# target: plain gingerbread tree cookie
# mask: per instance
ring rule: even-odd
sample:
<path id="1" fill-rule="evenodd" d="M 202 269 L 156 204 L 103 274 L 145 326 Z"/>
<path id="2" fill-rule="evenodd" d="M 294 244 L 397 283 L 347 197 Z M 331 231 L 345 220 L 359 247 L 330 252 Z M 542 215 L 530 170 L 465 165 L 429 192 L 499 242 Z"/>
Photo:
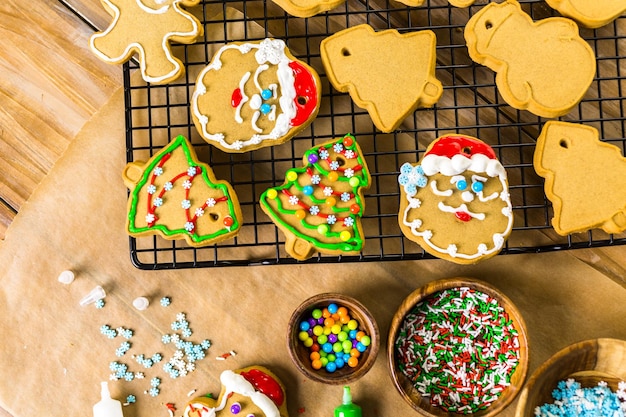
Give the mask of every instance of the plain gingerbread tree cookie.
<path id="1" fill-rule="evenodd" d="M 194 43 L 203 33 L 203 28 L 198 19 L 180 6 L 196 6 L 200 0 L 100 0 L 104 7 L 113 18 L 109 26 L 105 31 L 95 33 L 90 39 L 90 47 L 97 57 L 108 63 L 117 64 L 126 62 L 136 53 L 138 54 L 141 72 L 145 81 L 157 84 L 165 84 L 179 78 L 184 72 L 184 67 L 181 61 L 172 55 L 170 44 L 173 41 L 186 44 Z"/>
<path id="2" fill-rule="evenodd" d="M 168 240 L 183 239 L 191 246 L 200 247 L 216 243 L 235 236 L 242 226 L 242 215 L 237 196 L 228 182 L 216 179 L 211 168 L 206 164 L 199 162 L 191 145 L 185 137 L 178 136 L 146 162 L 136 161 L 127 164 L 123 173 L 123 179 L 130 192 L 128 201 L 126 229 L 129 234 L 136 237 L 158 235 Z"/>
<path id="3" fill-rule="evenodd" d="M 564 236 L 572 233 L 586 231 L 597 227 L 609 233 L 619 233 L 626 230 L 626 160 L 618 147 L 599 140 L 599 133 L 595 128 L 586 125 L 556 121 L 549 121 L 544 126 L 538 139 L 534 156 L 534 167 L 538 175 L 545 178 L 545 193 L 553 205 L 554 216 L 551 223 L 557 233 Z"/>
<path id="4" fill-rule="evenodd" d="M 288 13 L 294 16 L 304 18 L 311 17 L 320 13 L 333 9 L 346 1 L 347 0 L 272 0 Z"/>
<path id="5" fill-rule="evenodd" d="M 626 11 L 626 1 L 622 0 L 546 0 L 549 6 L 560 12 L 563 15 L 571 18 L 579 22 L 583 25 L 590 28 L 598 28 L 607 24 L 614 20 Z"/>
<path id="6" fill-rule="evenodd" d="M 271 417 L 288 417 L 285 389 L 283 383 L 271 372 L 267 368 L 260 366 L 251 366 L 246 368 L 234 371 L 228 370 L 223 371 L 220 376 L 221 391 L 217 399 L 205 396 L 196 398 L 188 403 L 183 413 L 183 417 Z"/>
<path id="7" fill-rule="evenodd" d="M 589 45 L 580 37 L 576 23 L 570 19 L 559 17 L 548 18 L 535 22 L 521 8 L 520 4 L 515 0 L 508 0 L 502 3 L 491 3 L 484 7 L 468 21 L 464 33 L 470 57 L 476 62 L 488 67 L 496 72 L 496 84 L 501 95 L 508 104 L 517 109 L 529 111 L 541 117 L 554 118 L 566 114 L 581 101 L 592 82 L 596 71 L 595 54 Z"/>
<path id="8" fill-rule="evenodd" d="M 339 92 L 348 92 L 356 105 L 367 110 L 377 128 L 384 132 L 392 132 L 411 114 L 418 108 L 433 106 L 441 97 L 443 90 L 442 83 L 435 77 L 436 51 L 436 38 L 434 32 L 425 30 L 401 34 L 396 30 L 392 29 L 375 32 L 371 26 L 364 24 L 343 30 L 323 40 L 320 47 L 321 58 L 329 80 Z"/>

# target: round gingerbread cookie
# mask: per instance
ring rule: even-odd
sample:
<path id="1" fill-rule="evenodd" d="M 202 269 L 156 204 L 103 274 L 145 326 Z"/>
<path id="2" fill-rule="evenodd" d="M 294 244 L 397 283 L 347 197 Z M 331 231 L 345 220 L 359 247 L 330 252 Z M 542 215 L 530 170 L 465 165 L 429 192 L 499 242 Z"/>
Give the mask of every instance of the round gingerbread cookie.
<path id="1" fill-rule="evenodd" d="M 209 143 L 227 152 L 245 152 L 286 142 L 310 124 L 318 113 L 321 99 L 321 86 L 319 76 L 313 68 L 293 57 L 282 40 L 268 38 L 259 42 L 231 43 L 221 48 L 198 76 L 191 104 L 193 120 L 201 136 Z"/>
<path id="2" fill-rule="evenodd" d="M 429 147 L 418 165 L 407 163 L 402 166 L 398 180 L 401 187 L 401 197 L 399 213 L 399 224 L 405 236 L 418 244 L 431 255 L 460 264 L 471 264 L 495 255 L 500 252 L 512 229 L 514 220 L 506 172 L 490 146 L 471 136 L 449 135 L 438 138 Z"/>

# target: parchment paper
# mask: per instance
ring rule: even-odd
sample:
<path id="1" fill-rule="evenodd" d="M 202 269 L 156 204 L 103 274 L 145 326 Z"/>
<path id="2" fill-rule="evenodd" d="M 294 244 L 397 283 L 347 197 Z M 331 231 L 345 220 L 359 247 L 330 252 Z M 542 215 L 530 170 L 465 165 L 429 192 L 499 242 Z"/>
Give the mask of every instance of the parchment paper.
<path id="1" fill-rule="evenodd" d="M 388 374 L 384 344 L 394 311 L 411 291 L 431 280 L 455 276 L 473 276 L 498 286 L 518 307 L 526 320 L 530 341 L 530 372 L 560 348 L 579 340 L 598 337 L 626 338 L 626 290 L 566 252 L 548 254 L 499 256 L 476 266 L 459 266 L 440 260 L 428 261 L 326 265 L 265 266 L 171 271 L 139 271 L 130 264 L 127 237 L 124 231 L 126 191 L 120 176 L 125 163 L 123 95 L 121 89 L 92 121 L 88 123 L 15 219 L 0 249 L 0 334 L 3 342 L 0 358 L 0 406 L 16 417 L 43 415 L 51 417 L 90 416 L 93 404 L 99 401 L 100 381 L 108 380 L 111 360 L 126 363 L 130 371 L 146 373 L 143 380 L 108 382 L 113 397 L 124 402 L 128 394 L 135 394 L 137 402 L 124 408 L 125 417 L 168 416 L 164 403 L 174 403 L 179 417 L 192 389 L 199 395 L 220 393 L 219 374 L 224 370 L 258 364 L 270 367 L 286 384 L 290 416 L 329 416 L 341 400 L 341 388 L 309 381 L 291 364 L 286 347 L 287 322 L 293 310 L 307 297 L 332 290 L 354 296 L 368 307 L 380 325 L 382 344 L 376 364 L 362 379 L 352 385 L 354 401 L 363 407 L 365 417 L 415 415 L 395 390 Z M 197 343 L 206 338 L 212 342 L 206 358 L 196 363 L 197 369 L 184 378 L 172 379 L 161 369 L 175 349 L 160 342 L 179 312 L 184 312 L 194 334 L 188 339 Z M 132 347 L 121 359 L 114 352 L 125 338 L 106 339 L 100 332 L 101 325 L 133 329 Z M 105 308 L 79 307 L 79 300 L 96 285 L 102 285 L 107 292 Z M 160 352 L 164 361 L 146 370 L 130 355 L 149 354 Z M 57 275 L 66 268 L 76 272 L 76 280 L 68 286 L 57 282 Z M 160 395 L 153 398 L 145 393 L 153 376 L 161 377 Z M 142 313 L 131 306 L 137 296 L 147 296 L 152 302 Z M 233 349 L 238 354 L 221 362 L 214 358 Z M 159 305 L 160 297 L 171 296 L 172 304 L 166 308 Z M 614 256 L 624 256 L 625 249 L 613 248 Z M 501 415 L 513 416 L 515 403 Z"/>

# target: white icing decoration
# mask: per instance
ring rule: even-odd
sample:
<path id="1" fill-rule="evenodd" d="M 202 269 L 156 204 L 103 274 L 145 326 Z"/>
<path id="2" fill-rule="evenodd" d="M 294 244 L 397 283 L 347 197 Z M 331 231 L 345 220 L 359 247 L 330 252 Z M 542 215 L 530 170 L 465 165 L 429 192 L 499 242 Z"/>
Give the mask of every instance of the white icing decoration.
<path id="1" fill-rule="evenodd" d="M 202 136 L 208 140 L 219 142 L 221 146 L 227 149 L 240 149 L 252 144 L 259 145 L 259 140 L 275 140 L 287 134 L 291 128 L 291 120 L 297 115 L 297 109 L 294 101 L 296 96 L 295 87 L 295 78 L 292 70 L 289 66 L 290 60 L 285 53 L 286 47 L 284 41 L 266 39 L 259 43 L 229 44 L 221 48 L 214 56 L 210 64 L 200 73 L 192 98 L 191 106 L 194 115 L 200 124 Z M 282 95 L 278 99 L 281 113 L 277 116 L 275 125 L 270 133 L 263 135 L 254 134 L 251 138 L 238 140 L 231 143 L 226 142 L 223 132 L 211 133 L 207 131 L 208 117 L 200 112 L 198 101 L 199 97 L 207 91 L 203 81 L 207 72 L 220 69 L 222 65 L 221 57 L 225 50 L 235 49 L 243 53 L 247 53 L 256 48 L 255 58 L 260 65 L 268 63 L 278 66 L 276 73 Z M 271 87 L 276 97 L 278 88 L 275 83 Z M 258 134 L 263 132 L 252 127 Z"/>
<path id="2" fill-rule="evenodd" d="M 241 79 L 239 85 L 239 90 L 242 96 L 240 103 L 237 105 L 236 109 L 235 118 L 236 122 L 240 124 L 244 122 L 241 116 L 241 109 L 246 102 L 248 102 L 249 98 L 245 93 L 245 84 L 248 80 L 251 74 L 251 73 L 247 71 Z"/>
<path id="3" fill-rule="evenodd" d="M 268 120 L 273 121 L 277 120 L 276 119 L 276 105 L 272 104 L 271 107 L 270 111 L 267 116 L 268 116 Z"/>
<path id="4" fill-rule="evenodd" d="M 492 239 L 494 243 L 494 247 L 488 251 L 485 244 L 478 245 L 476 252 L 466 254 L 457 252 L 454 257 L 464 259 L 474 259 L 499 252 L 504 245 L 505 241 L 504 236 L 508 235 L 512 228 L 514 219 L 510 195 L 507 191 L 507 183 L 506 172 L 503 167 L 501 172 L 498 176 L 503 189 L 499 198 L 507 204 L 502 210 L 502 213 L 508 220 L 506 228 L 502 233 L 494 233 Z M 415 221 L 408 221 L 408 215 L 411 210 L 420 207 L 419 199 L 414 198 L 407 195 L 408 204 L 402 215 L 402 224 L 410 228 L 411 232 L 416 236 L 420 236 L 428 246 L 437 252 L 452 255 L 448 252 L 448 248 L 443 248 L 439 247 L 432 242 L 432 230 L 418 231 L 422 224 Z M 455 183 L 454 173 L 451 183 Z M 499 171 L 495 169 L 490 172 Z M 478 170 L 474 172 L 485 172 Z M 424 159 L 429 156 L 428 154 Z"/>
<path id="5" fill-rule="evenodd" d="M 221 397 L 221 402 L 214 408 L 209 408 L 202 404 L 198 403 L 193 403 L 186 407 L 184 413 L 184 417 L 189 417 L 189 412 L 191 408 L 199 410 L 202 417 L 214 417 L 217 412 L 224 409 L 231 394 L 234 393 L 248 397 L 263 413 L 267 417 L 280 417 L 280 413 L 275 403 L 266 395 L 259 391 L 256 391 L 253 385 L 242 376 L 230 370 L 222 371 L 220 379 L 225 391 Z"/>
<path id="6" fill-rule="evenodd" d="M 263 101 L 262 100 L 261 96 L 258 94 L 254 94 L 251 99 L 250 102 L 249 106 L 254 110 L 258 110 L 261 106 Z"/>
<path id="7" fill-rule="evenodd" d="M 428 154 L 422 159 L 421 164 L 423 170 L 426 176 L 430 176 L 439 173 L 452 177 L 463 173 L 469 171 L 485 173 L 490 177 L 506 177 L 506 173 L 504 168 L 498 160 L 489 158 L 488 156 L 481 154 L 475 154 L 470 158 L 464 155 L 457 154 L 450 158 L 432 154 Z"/>
<path id="8" fill-rule="evenodd" d="M 474 199 L 474 195 L 472 192 L 468 191 L 464 191 L 461 195 L 462 200 L 468 203 L 473 201 Z"/>
<path id="9" fill-rule="evenodd" d="M 264 65 L 260 65 L 255 72 L 253 79 L 254 83 L 257 88 L 259 92 L 262 92 L 263 90 L 259 83 L 258 78 L 261 72 L 266 71 L 269 67 L 269 65 L 265 64 Z"/>
<path id="10" fill-rule="evenodd" d="M 437 184 L 435 180 L 431 181 L 431 189 L 434 194 L 440 196 L 451 196 L 453 192 L 451 189 L 445 190 L 446 191 L 441 191 L 437 188 Z"/>
<path id="11" fill-rule="evenodd" d="M 137 42 L 130 43 L 118 57 L 109 57 L 96 48 L 95 44 L 95 40 L 106 36 L 117 26 L 121 13 L 119 7 L 114 4 L 109 0 L 103 0 L 109 10 L 113 10 L 114 16 L 113 21 L 105 31 L 94 34 L 90 39 L 90 46 L 93 52 L 101 59 L 106 62 L 113 63 L 120 63 L 124 57 L 129 55 L 131 49 L 136 49 L 140 56 L 140 67 L 143 79 L 149 82 L 156 83 L 172 78 L 181 71 L 181 64 L 172 55 L 168 44 L 168 40 L 173 37 L 184 37 L 197 36 L 199 33 L 199 26 L 197 21 L 190 15 L 181 9 L 178 0 L 175 0 L 171 5 L 177 14 L 189 21 L 192 25 L 192 30 L 188 32 L 167 32 L 163 37 L 161 45 L 167 60 L 173 65 L 174 69 L 168 73 L 158 77 L 151 77 L 146 74 L 146 54 L 143 45 Z M 166 5 L 158 9 L 153 9 L 145 6 L 141 0 L 136 0 L 136 5 L 146 13 L 151 14 L 166 14 L 171 6 Z"/>
<path id="12" fill-rule="evenodd" d="M 254 130 L 259 133 L 262 133 L 263 131 L 262 129 L 257 126 L 257 122 L 261 114 L 258 110 L 253 114 L 251 122 L 253 130 Z M 240 142 L 242 141 L 238 141 L 236 142 Z"/>
<path id="13" fill-rule="evenodd" d="M 500 193 L 495 192 L 490 195 L 486 197 L 485 198 L 482 191 L 481 191 L 477 193 L 476 194 L 481 202 L 487 202 L 492 200 L 498 198 L 499 194 Z"/>
<path id="14" fill-rule="evenodd" d="M 485 220 L 485 213 L 474 213 L 469 210 L 466 204 L 462 204 L 458 207 L 448 206 L 442 202 L 438 202 L 438 207 L 441 211 L 449 213 L 463 212 L 467 214 L 471 217 L 480 220 Z"/>

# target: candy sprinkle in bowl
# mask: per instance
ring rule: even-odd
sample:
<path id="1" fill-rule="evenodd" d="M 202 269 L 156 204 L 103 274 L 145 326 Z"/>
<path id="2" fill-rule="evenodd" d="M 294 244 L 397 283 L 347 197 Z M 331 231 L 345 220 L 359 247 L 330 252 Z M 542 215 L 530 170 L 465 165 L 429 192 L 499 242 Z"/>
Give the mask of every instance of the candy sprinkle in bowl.
<path id="1" fill-rule="evenodd" d="M 626 341 L 606 338 L 581 341 L 566 347 L 555 354 L 534 371 L 527 384 L 521 392 L 516 411 L 516 417 L 530 417 L 535 415 L 535 408 L 554 403 L 553 392 L 562 391 L 557 387 L 562 383 L 567 387 L 571 384 L 566 380 L 572 380 L 579 384 L 582 391 L 604 385 L 614 393 L 619 390 L 620 382 L 626 381 Z M 603 402 L 609 403 L 608 395 L 603 395 Z M 626 389 L 622 383 L 622 392 Z"/>
<path id="2" fill-rule="evenodd" d="M 395 386 L 403 398 L 422 415 L 434 417 L 468 414 L 483 417 L 496 415 L 511 403 L 522 387 L 526 376 L 528 364 L 528 345 L 525 324 L 518 310 L 506 296 L 490 284 L 471 278 L 449 278 L 431 282 L 411 293 L 402 303 L 393 317 L 387 342 L 387 356 L 390 373 Z"/>
<path id="3" fill-rule="evenodd" d="M 312 380 L 328 384 L 347 384 L 357 380 L 367 373 L 375 362 L 379 347 L 379 330 L 376 321 L 364 305 L 352 297 L 335 293 L 325 293 L 316 295 L 304 301 L 293 313 L 289 321 L 287 341 L 290 357 L 299 371 Z"/>

